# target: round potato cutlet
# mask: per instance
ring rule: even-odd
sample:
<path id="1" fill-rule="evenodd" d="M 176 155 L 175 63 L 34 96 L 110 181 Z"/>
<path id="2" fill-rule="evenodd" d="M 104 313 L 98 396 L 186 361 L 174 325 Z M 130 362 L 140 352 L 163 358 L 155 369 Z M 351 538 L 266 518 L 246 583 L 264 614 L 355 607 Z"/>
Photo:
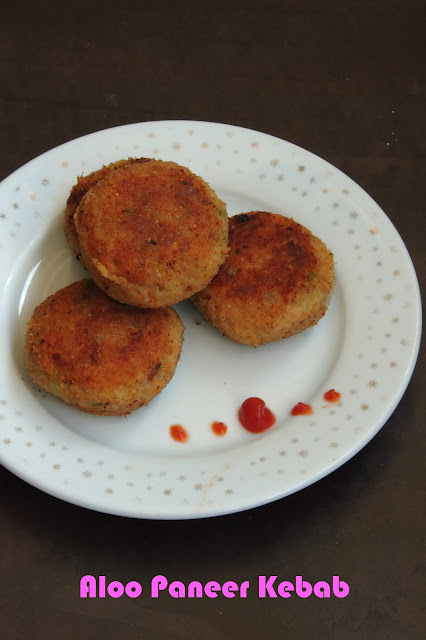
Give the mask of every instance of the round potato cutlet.
<path id="1" fill-rule="evenodd" d="M 316 324 L 325 313 L 334 287 L 334 267 L 333 256 L 324 244 L 307 229 L 290 218 L 267 212 L 249 212 L 229 218 L 229 255 L 217 275 L 207 287 L 192 298 L 195 305 L 203 314 L 206 319 L 228 337 L 241 344 L 255 346 L 286 338 Z"/>
<path id="2" fill-rule="evenodd" d="M 103 293 L 90 279 L 84 279 L 67 286 L 49 297 L 36 308 L 28 325 L 25 341 L 25 359 L 31 377 L 37 385 L 66 403 L 88 413 L 104 415 L 123 415 L 149 403 L 165 386 L 172 378 L 180 356 L 183 337 L 183 324 L 178 315 L 173 309 L 144 310 L 121 304 Z"/>
<path id="3" fill-rule="evenodd" d="M 150 160 L 143 163 L 127 164 L 109 173 L 85 194 L 74 216 L 85 266 L 99 287 L 114 298 L 124 303 L 147 308 L 169 306 L 189 297 L 206 286 L 214 276 L 225 259 L 228 249 L 228 219 L 225 205 L 204 180 L 195 175 L 188 169 L 173 162 Z"/>
<path id="4" fill-rule="evenodd" d="M 78 176 L 77 182 L 72 188 L 68 197 L 65 210 L 64 223 L 64 232 L 69 245 L 81 261 L 81 250 L 77 232 L 75 227 L 74 216 L 75 212 L 79 205 L 83 197 L 91 187 L 104 177 L 110 172 L 126 164 L 141 163 L 146 161 L 146 158 L 127 158 L 103 166 L 99 169 L 85 176 Z"/>

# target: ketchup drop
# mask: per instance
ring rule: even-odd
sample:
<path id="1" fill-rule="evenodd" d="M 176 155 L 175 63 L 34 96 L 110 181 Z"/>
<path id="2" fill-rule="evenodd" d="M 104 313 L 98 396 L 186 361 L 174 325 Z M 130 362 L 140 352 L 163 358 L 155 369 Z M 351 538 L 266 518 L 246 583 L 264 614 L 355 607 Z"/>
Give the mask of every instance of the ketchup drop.
<path id="1" fill-rule="evenodd" d="M 313 412 L 311 405 L 300 402 L 295 405 L 291 411 L 291 415 L 295 416 L 300 415 L 311 415 Z"/>
<path id="2" fill-rule="evenodd" d="M 184 427 L 180 425 L 172 425 L 170 428 L 170 434 L 173 439 L 178 442 L 186 442 L 188 439 L 188 434 Z"/>
<path id="3" fill-rule="evenodd" d="M 252 433 L 260 433 L 270 428 L 275 424 L 276 418 L 275 416 L 262 399 L 256 397 L 252 397 L 245 400 L 238 411 L 238 415 L 241 425 L 248 431 Z"/>
<path id="4" fill-rule="evenodd" d="M 214 421 L 211 426 L 213 433 L 218 436 L 224 436 L 227 432 L 227 426 L 224 422 Z"/>
<path id="5" fill-rule="evenodd" d="M 336 392 L 335 389 L 331 389 L 324 393 L 324 399 L 328 402 L 338 402 L 341 396 L 341 392 Z"/>

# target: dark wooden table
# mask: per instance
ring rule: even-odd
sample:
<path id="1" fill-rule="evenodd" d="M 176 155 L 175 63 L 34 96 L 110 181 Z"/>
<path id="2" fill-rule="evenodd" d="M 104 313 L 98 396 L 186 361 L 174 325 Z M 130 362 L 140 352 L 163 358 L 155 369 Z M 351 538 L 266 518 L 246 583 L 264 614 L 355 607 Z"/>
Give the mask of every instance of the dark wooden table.
<path id="1" fill-rule="evenodd" d="M 18 1 L 3 6 L 1 26 L 2 110 L 1 178 L 48 149 L 85 134 L 116 125 L 149 120 L 188 119 L 230 123 L 270 133 L 312 151 L 347 173 L 379 203 L 398 229 L 412 257 L 421 285 L 425 277 L 425 46 L 426 4 L 420 0 L 303 0 L 208 1 L 96 3 L 89 0 L 64 3 Z M 47 496 L 1 468 L 0 637 L 5 640 L 73 638 L 110 639 L 157 638 L 196 639 L 261 638 L 415 640 L 424 637 L 424 491 L 425 359 L 422 351 L 410 384 L 397 409 L 374 440 L 338 471 L 303 491 L 262 508 L 216 519 L 168 522 L 126 519 L 89 511 Z M 146 584 L 158 573 L 176 580 L 257 581 L 259 575 L 303 576 L 317 580 L 339 575 L 350 583 L 351 593 L 346 599 L 258 598 L 175 599 L 166 595 L 160 598 L 79 599 L 79 580 L 84 574 L 103 575 L 124 582 L 137 579 Z"/>

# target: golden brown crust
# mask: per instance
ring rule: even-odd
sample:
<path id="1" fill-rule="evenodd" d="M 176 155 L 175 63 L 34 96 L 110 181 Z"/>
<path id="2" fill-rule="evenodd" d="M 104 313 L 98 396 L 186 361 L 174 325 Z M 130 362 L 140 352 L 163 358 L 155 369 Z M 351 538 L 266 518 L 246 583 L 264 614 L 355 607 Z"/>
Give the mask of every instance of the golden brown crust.
<path id="1" fill-rule="evenodd" d="M 122 304 L 105 295 L 91 280 L 85 279 L 68 286 L 49 297 L 36 308 L 28 325 L 25 342 L 25 358 L 31 378 L 43 389 L 54 395 L 64 402 L 89 413 L 108 415 L 119 415 L 126 414 L 149 402 L 172 378 L 180 355 L 183 336 L 183 325 L 177 313 L 172 309 L 144 310 L 130 307 Z"/>
<path id="2" fill-rule="evenodd" d="M 234 341 L 255 346 L 291 336 L 317 323 L 326 311 L 334 284 L 334 272 L 333 257 L 325 245 L 307 229 L 290 218 L 267 212 L 249 212 L 229 218 L 229 255 L 217 275 L 207 287 L 193 297 L 193 302 L 209 322 Z"/>
<path id="3" fill-rule="evenodd" d="M 171 162 L 150 160 L 142 164 L 127 164 L 109 173 L 86 193 L 79 206 L 74 217 L 85 265 L 97 284 L 110 295 L 123 302 L 142 307 L 152 308 L 170 305 L 189 297 L 206 286 L 214 276 L 227 255 L 227 236 L 228 220 L 225 206 L 206 182 L 186 168 Z"/>
<path id="4" fill-rule="evenodd" d="M 66 238 L 73 251 L 81 258 L 81 250 L 77 232 L 74 221 L 74 215 L 82 199 L 89 189 L 92 187 L 110 172 L 126 164 L 141 163 L 148 160 L 145 158 L 133 158 L 129 158 L 120 160 L 103 166 L 99 169 L 85 176 L 78 176 L 77 182 L 72 188 L 68 197 L 65 210 L 64 229 Z"/>

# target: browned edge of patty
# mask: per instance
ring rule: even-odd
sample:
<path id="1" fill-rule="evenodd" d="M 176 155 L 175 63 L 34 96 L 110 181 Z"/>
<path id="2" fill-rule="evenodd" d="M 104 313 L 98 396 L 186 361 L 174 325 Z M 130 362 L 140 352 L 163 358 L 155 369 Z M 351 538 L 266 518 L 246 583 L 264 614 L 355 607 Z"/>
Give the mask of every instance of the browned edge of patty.
<path id="1" fill-rule="evenodd" d="M 325 313 L 334 287 L 334 267 L 333 256 L 324 243 L 306 228 L 290 218 L 274 213 L 262 211 L 252 211 L 229 218 L 229 254 L 217 275 L 207 287 L 192 298 L 195 305 L 210 323 L 236 342 L 256 346 L 288 337 L 316 324 Z"/>
<path id="2" fill-rule="evenodd" d="M 99 169 L 85 175 L 78 176 L 76 184 L 71 188 L 70 193 L 67 199 L 64 215 L 64 233 L 69 245 L 80 260 L 81 258 L 81 251 L 79 239 L 74 220 L 74 214 L 86 192 L 109 173 L 126 164 L 142 163 L 148 161 L 148 158 L 136 158 L 130 157 L 116 161 L 103 166 Z"/>
<path id="3" fill-rule="evenodd" d="M 81 201 L 74 217 L 85 265 L 96 283 L 111 296 L 125 303 L 148 308 L 173 305 L 200 290 L 214 277 L 228 252 L 228 219 L 225 205 L 206 182 L 187 168 L 172 162 L 153 159 L 142 164 L 125 165 L 108 174 L 88 191 Z"/>
<path id="4" fill-rule="evenodd" d="M 26 364 L 31 377 L 35 383 L 64 402 L 89 413 L 105 415 L 124 415 L 146 404 L 163 389 L 173 376 L 181 351 L 184 327 L 177 313 L 173 309 L 145 310 L 123 305 L 107 296 L 88 278 L 67 286 L 49 297 L 36 307 L 27 328 L 24 348 Z"/>

